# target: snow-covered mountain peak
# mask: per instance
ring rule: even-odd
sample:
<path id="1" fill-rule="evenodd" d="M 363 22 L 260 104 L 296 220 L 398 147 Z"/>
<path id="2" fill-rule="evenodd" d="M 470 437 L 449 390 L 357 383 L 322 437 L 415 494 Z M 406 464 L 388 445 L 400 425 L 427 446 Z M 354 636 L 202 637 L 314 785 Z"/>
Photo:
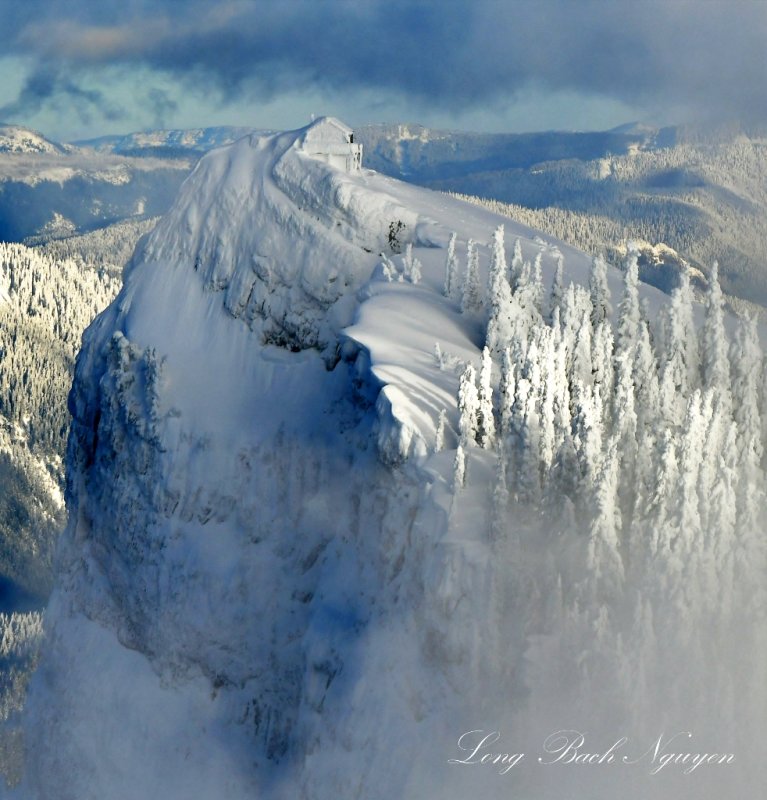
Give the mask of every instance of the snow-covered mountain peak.
<path id="1" fill-rule="evenodd" d="M 20 126 L 0 124 L 0 153 L 35 154 L 61 154 L 67 152 L 62 146 L 53 142 L 37 132 Z"/>
<path id="2" fill-rule="evenodd" d="M 325 117 L 302 130 L 268 136 L 250 135 L 201 159 L 172 208 L 136 250 L 120 295 L 85 333 L 69 404 L 73 416 L 67 457 L 69 525 L 60 545 L 58 584 L 45 620 L 51 632 L 30 696 L 27 781 L 31 797 L 293 799 L 498 796 L 499 772 L 446 768 L 462 732 L 509 727 L 508 747 L 535 747 L 562 725 L 598 726 L 606 737 L 623 735 L 624 709 L 638 709 L 632 743 L 644 753 L 673 701 L 675 730 L 699 709 L 708 649 L 666 690 L 678 658 L 679 616 L 694 612 L 677 590 L 689 560 L 699 590 L 701 621 L 725 605 L 708 585 L 708 560 L 695 561 L 699 498 L 710 498 L 712 469 L 682 489 L 690 496 L 679 524 L 673 486 L 699 461 L 708 419 L 733 477 L 707 513 L 724 524 L 737 485 L 737 426 L 723 422 L 738 397 L 756 397 L 753 382 L 713 400 L 727 366 L 722 304 L 713 280 L 702 374 L 693 358 L 657 361 L 646 317 L 662 316 L 665 340 L 696 346 L 693 298 L 685 284 L 661 315 L 669 296 L 639 283 L 633 255 L 625 273 L 485 209 L 359 168 L 350 129 Z M 562 797 L 562 785 L 594 774 L 556 772 L 549 791 L 528 790 L 542 779 L 531 757 L 529 771 L 518 770 L 520 796 Z M 753 325 L 741 331 L 737 375 L 749 376 L 760 357 Z M 648 797 L 646 775 L 635 773 L 638 788 L 623 797 Z M 710 626 L 685 626 L 710 648 Z M 615 798 L 614 784 L 601 792 L 584 790 L 573 796 Z M 684 796 L 664 783 L 659 799 Z M 748 686 L 764 684 L 756 669 Z"/>
<path id="3" fill-rule="evenodd" d="M 465 250 L 470 239 L 476 241 L 481 273 L 484 277 L 489 259 L 487 244 L 501 218 L 452 198 L 408 185 L 362 168 L 352 130 L 337 120 L 323 117 L 296 131 L 270 135 L 252 134 L 204 156 L 184 184 L 174 205 L 136 252 L 123 303 L 128 338 L 137 339 L 135 319 L 144 318 L 150 305 L 157 314 L 159 301 L 132 302 L 132 285 L 166 282 L 155 291 L 172 305 L 191 290 L 181 285 L 194 284 L 210 305 L 243 323 L 254 334 L 254 347 L 269 343 L 295 351 L 317 349 L 329 368 L 358 349 L 368 353 L 364 379 L 372 382 L 377 398 L 380 450 L 386 461 L 399 461 L 411 452 L 423 452 L 434 435 L 438 408 L 451 400 L 455 371 L 475 349 L 479 336 L 475 323 L 460 318 L 455 305 L 441 296 L 446 248 L 452 231 L 457 231 L 457 246 Z M 559 252 L 568 252 L 568 275 L 585 282 L 589 261 L 584 255 L 505 219 L 509 241 L 519 236 L 525 257 L 532 261 L 539 253 L 545 276 L 553 275 Z M 453 371 L 442 375 L 435 365 L 432 386 L 425 392 L 422 375 L 410 367 L 413 361 L 434 358 L 435 332 L 451 352 Z M 411 286 L 406 262 L 408 246 L 419 265 L 420 286 Z M 414 327 L 412 321 L 420 316 L 425 324 Z M 149 345 L 155 332 L 140 340 Z"/>
<path id="4" fill-rule="evenodd" d="M 385 178 L 359 170 L 359 147 L 351 141 L 352 131 L 333 119 L 323 118 L 298 131 L 270 136 L 252 135 L 204 156 L 184 185 L 173 208 L 159 224 L 138 256 L 143 262 L 169 262 L 197 271 L 205 289 L 220 292 L 228 312 L 262 328 L 266 340 L 288 344 L 295 348 L 335 346 L 336 332 L 351 321 L 351 306 L 339 304 L 340 298 L 351 295 L 370 275 L 381 251 L 400 248 L 417 238 L 425 217 L 393 196 Z"/>

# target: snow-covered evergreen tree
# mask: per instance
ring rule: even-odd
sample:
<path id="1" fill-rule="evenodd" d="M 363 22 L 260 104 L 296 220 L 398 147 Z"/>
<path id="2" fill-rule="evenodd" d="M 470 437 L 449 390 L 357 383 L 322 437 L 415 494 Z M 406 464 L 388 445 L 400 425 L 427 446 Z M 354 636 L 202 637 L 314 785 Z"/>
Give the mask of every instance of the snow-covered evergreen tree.
<path id="1" fill-rule="evenodd" d="M 445 409 L 444 408 L 440 410 L 435 430 L 434 449 L 433 447 L 435 453 L 441 452 L 444 448 L 445 442 L 445 430 L 447 422 Z"/>
<path id="2" fill-rule="evenodd" d="M 680 284 L 677 291 L 678 301 L 675 310 L 677 318 L 673 323 L 677 330 L 680 343 L 684 351 L 684 360 L 687 371 L 689 392 L 700 386 L 700 357 L 698 343 L 698 335 L 694 318 L 694 297 L 688 269 L 682 269 L 680 276 Z"/>
<path id="3" fill-rule="evenodd" d="M 461 376 L 459 384 L 458 402 L 459 420 L 459 431 L 461 439 L 461 444 L 465 447 L 477 441 L 478 429 L 478 422 L 479 400 L 476 384 L 476 373 L 473 365 L 468 365 Z"/>
<path id="4" fill-rule="evenodd" d="M 505 347 L 501 367 L 501 375 L 499 387 L 499 401 L 500 433 L 503 440 L 510 434 L 512 413 L 516 389 L 516 365 L 512 356 L 512 351 L 510 347 Z"/>
<path id="5" fill-rule="evenodd" d="M 513 360 L 511 348 L 507 346 L 504 350 L 501 366 L 501 374 L 499 386 L 499 404 L 500 436 L 503 441 L 510 434 L 513 407 L 516 389 L 516 365 Z"/>
<path id="6" fill-rule="evenodd" d="M 552 324 L 551 349 L 553 364 L 553 372 L 548 381 L 553 394 L 554 408 L 555 452 L 558 452 L 565 439 L 571 432 L 571 408 L 570 385 L 567 368 L 567 343 L 564 338 L 563 329 L 559 319 L 559 306 L 554 309 Z"/>
<path id="7" fill-rule="evenodd" d="M 639 327 L 639 338 L 634 356 L 634 386 L 636 390 L 638 422 L 647 435 L 652 435 L 651 429 L 657 424 L 660 411 L 660 387 L 658 381 L 658 365 L 650 337 L 650 327 L 645 319 Z"/>
<path id="8" fill-rule="evenodd" d="M 515 241 L 510 268 L 510 276 L 509 281 L 513 292 L 517 291 L 523 271 L 524 261 L 522 253 L 521 243 L 519 237 Z"/>
<path id="9" fill-rule="evenodd" d="M 557 253 L 557 265 L 554 271 L 554 277 L 551 283 L 551 290 L 549 293 L 549 301 L 548 318 L 549 322 L 553 323 L 554 319 L 554 312 L 557 308 L 561 309 L 562 303 L 562 299 L 565 293 L 565 260 L 561 253 Z"/>
<path id="10" fill-rule="evenodd" d="M 581 313 L 579 321 L 572 320 L 576 325 L 570 347 L 570 362 L 571 378 L 577 379 L 586 384 L 592 384 L 594 379 L 595 371 L 592 359 L 593 345 L 592 338 L 593 330 L 587 313 Z"/>
<path id="11" fill-rule="evenodd" d="M 677 528 L 679 532 L 680 552 L 683 556 L 691 551 L 701 532 L 701 519 L 698 489 L 698 480 L 706 446 L 705 438 L 707 421 L 703 413 L 703 398 L 700 391 L 696 390 L 689 400 L 681 438 L 680 457 L 680 498 Z"/>
<path id="12" fill-rule="evenodd" d="M 700 385 L 699 358 L 697 341 L 698 337 L 693 318 L 693 300 L 688 271 L 684 270 L 680 278 L 680 286 L 673 291 L 672 298 L 664 324 L 663 344 L 664 348 L 661 381 L 662 410 L 667 420 L 679 423 L 684 413 L 685 398 Z"/>
<path id="13" fill-rule="evenodd" d="M 393 282 L 395 279 L 400 280 L 400 274 L 396 266 L 385 253 L 380 253 L 381 261 L 381 268 L 384 279 L 388 282 Z"/>
<path id="14" fill-rule="evenodd" d="M 713 392 L 706 392 L 702 398 L 701 413 L 704 421 L 706 446 L 700 466 L 698 481 L 698 490 L 700 501 L 701 526 L 704 531 L 709 529 L 709 513 L 710 509 L 705 499 L 710 497 L 717 482 L 726 440 L 732 420 L 727 408 L 722 403 L 718 402 Z"/>
<path id="15" fill-rule="evenodd" d="M 615 386 L 613 395 L 612 420 L 613 439 L 617 446 L 620 457 L 618 471 L 621 490 L 620 495 L 617 499 L 626 522 L 626 529 L 630 528 L 641 492 L 640 453 L 644 444 L 638 441 L 638 434 L 642 433 L 638 428 L 635 388 L 633 377 L 633 365 L 627 353 L 616 358 Z"/>
<path id="16" fill-rule="evenodd" d="M 761 466 L 763 454 L 762 423 L 760 408 L 760 380 L 764 358 L 760 347 L 756 320 L 754 316 L 750 316 L 740 321 L 731 355 L 732 371 L 732 395 L 735 421 L 737 425 L 737 444 L 744 464 L 748 464 L 749 472 L 753 475 Z"/>
<path id="17" fill-rule="evenodd" d="M 463 445 L 459 443 L 456 452 L 453 467 L 453 491 L 456 495 L 466 484 L 466 462 L 465 453 Z"/>
<path id="18" fill-rule="evenodd" d="M 547 316 L 548 320 L 553 322 L 554 309 L 561 308 L 562 301 L 565 289 L 564 284 L 564 259 L 561 253 L 557 253 L 555 272 L 550 292 L 548 312 Z"/>
<path id="19" fill-rule="evenodd" d="M 591 386 L 585 386 L 577 379 L 573 384 L 571 396 L 573 439 L 578 459 L 581 479 L 578 486 L 579 497 L 573 498 L 583 501 L 589 496 L 589 492 L 596 483 L 596 477 L 601 465 L 604 428 L 603 424 L 601 399 L 594 392 Z"/>
<path id="20" fill-rule="evenodd" d="M 658 374 L 658 367 L 651 341 L 649 326 L 645 319 L 640 323 L 639 338 L 634 352 L 633 371 L 638 446 L 636 469 L 637 491 L 637 502 L 646 503 L 652 488 L 653 474 L 657 457 L 656 449 L 661 410 L 660 389 Z"/>
<path id="21" fill-rule="evenodd" d="M 724 323 L 724 300 L 718 278 L 718 264 L 715 262 L 712 268 L 707 295 L 706 314 L 703 331 L 702 374 L 704 387 L 711 389 L 715 388 L 721 392 L 729 393 L 729 345 Z"/>
<path id="22" fill-rule="evenodd" d="M 645 513 L 649 530 L 650 554 L 651 559 L 668 557 L 672 552 L 672 546 L 677 536 L 678 522 L 678 508 L 680 499 L 679 488 L 679 471 L 677 439 L 675 433 L 667 427 L 664 431 L 658 450 L 658 469 L 655 490 L 650 496 L 650 503 Z"/>
<path id="23" fill-rule="evenodd" d="M 490 247 L 490 263 L 488 281 L 488 290 L 491 301 L 494 295 L 505 292 L 505 287 L 508 286 L 507 265 L 506 261 L 504 237 L 504 226 L 500 225 L 495 229 Z"/>
<path id="24" fill-rule="evenodd" d="M 566 351 L 568 377 L 571 383 L 576 379 L 589 386 L 592 382 L 590 303 L 589 296 L 584 288 L 570 283 L 566 290 L 563 298 L 561 315 L 562 329 L 562 335 Z"/>
<path id="25" fill-rule="evenodd" d="M 597 256 L 592 259 L 589 281 L 589 290 L 592 306 L 591 320 L 594 331 L 603 322 L 610 319 L 612 313 L 611 298 L 607 276 L 607 264 L 602 256 Z"/>
<path id="26" fill-rule="evenodd" d="M 613 338 L 612 327 L 608 320 L 597 324 L 592 340 L 591 364 L 594 386 L 599 388 L 601 395 L 605 398 L 611 397 L 613 388 Z"/>
<path id="27" fill-rule="evenodd" d="M 533 305 L 537 313 L 542 316 L 544 313 L 544 297 L 545 291 L 543 281 L 542 258 L 543 253 L 539 252 L 534 259 L 531 275 L 531 297 Z"/>
<path id="28" fill-rule="evenodd" d="M 444 370 L 444 357 L 439 342 L 435 342 L 434 350 L 434 354 L 435 362 L 437 366 L 440 370 Z"/>
<path id="29" fill-rule="evenodd" d="M 482 306 L 482 301 L 480 293 L 479 266 L 479 260 L 478 253 L 475 242 L 470 238 L 467 244 L 467 260 L 465 277 L 463 282 L 461 308 L 464 313 L 475 313 L 481 310 Z"/>
<path id="30" fill-rule="evenodd" d="M 618 497 L 619 479 L 619 441 L 616 436 L 608 442 L 607 449 L 596 476 L 596 483 L 592 489 L 593 505 L 589 534 L 588 555 L 588 568 L 593 578 L 594 591 L 591 600 L 603 601 L 616 598 L 622 587 L 624 572 L 620 551 L 620 544 L 622 520 Z"/>
<path id="31" fill-rule="evenodd" d="M 460 295 L 461 285 L 459 260 L 456 251 L 457 234 L 452 231 L 448 244 L 445 267 L 445 274 L 443 291 L 444 295 L 450 299 L 458 299 Z"/>
<path id="32" fill-rule="evenodd" d="M 402 258 L 402 276 L 411 283 L 416 284 L 420 282 L 422 271 L 422 265 L 418 258 L 413 255 L 413 247 L 411 243 L 406 244 L 405 254 Z"/>
<path id="33" fill-rule="evenodd" d="M 638 285 L 638 253 L 634 250 L 630 250 L 626 261 L 624 277 L 624 290 L 619 306 L 618 324 L 616 335 L 616 357 L 631 353 L 637 341 L 641 316 Z"/>
<path id="34" fill-rule="evenodd" d="M 477 413 L 477 440 L 480 446 L 486 449 L 493 448 L 495 441 L 495 426 L 493 406 L 492 377 L 493 364 L 488 347 L 483 350 L 479 379 Z"/>
<path id="35" fill-rule="evenodd" d="M 539 502 L 541 489 L 540 474 L 540 418 L 537 401 L 539 388 L 528 377 L 524 377 L 518 382 L 519 414 L 519 423 L 516 431 L 517 451 L 515 455 L 515 461 L 517 465 L 517 484 L 518 498 L 525 502 L 533 504 Z M 538 354 L 534 348 L 530 348 L 536 358 Z"/>
<path id="36" fill-rule="evenodd" d="M 499 226 L 495 231 L 492 244 L 488 285 L 488 302 L 490 310 L 490 316 L 487 329 L 486 344 L 493 354 L 500 355 L 511 340 L 513 333 L 513 321 L 514 307 L 512 302 L 511 289 L 507 277 L 507 268 L 504 245 L 504 231 L 503 226 Z"/>

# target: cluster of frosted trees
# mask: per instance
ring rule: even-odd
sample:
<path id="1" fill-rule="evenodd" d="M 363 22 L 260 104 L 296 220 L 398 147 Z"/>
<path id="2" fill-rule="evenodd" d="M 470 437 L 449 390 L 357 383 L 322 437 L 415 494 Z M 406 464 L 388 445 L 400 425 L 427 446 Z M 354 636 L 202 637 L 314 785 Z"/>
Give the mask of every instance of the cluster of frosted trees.
<path id="1" fill-rule="evenodd" d="M 0 574 L 33 595 L 49 591 L 53 540 L 63 524 L 61 493 L 64 478 L 62 464 L 69 422 L 67 402 L 75 358 L 84 328 L 111 300 L 119 288 L 118 279 L 83 268 L 71 261 L 57 262 L 24 245 L 0 243 L 0 440 Z"/>
<path id="2" fill-rule="evenodd" d="M 21 773 L 24 756 L 22 734 L 17 714 L 23 709 L 28 681 L 37 664 L 40 645 L 43 635 L 43 618 L 41 612 L 0 614 L 0 784 L 7 782 L 10 786 L 17 783 Z"/>
<path id="3" fill-rule="evenodd" d="M 413 248 L 411 243 L 408 243 L 405 248 L 405 253 L 395 262 L 382 253 L 381 271 L 383 278 L 389 282 L 409 282 L 415 284 L 419 283 L 421 279 L 422 269 L 422 264 L 413 254 Z"/>
<path id="4" fill-rule="evenodd" d="M 153 217 L 144 220 L 127 219 L 87 233 L 48 241 L 35 248 L 55 262 L 74 261 L 82 268 L 108 272 L 116 276 L 121 275 L 123 268 L 130 258 L 140 237 L 152 230 L 156 225 L 158 218 Z"/>
<path id="5" fill-rule="evenodd" d="M 63 454 L 69 420 L 66 404 L 74 362 L 84 328 L 115 296 L 121 284 L 118 278 L 86 269 L 71 261 L 58 262 L 22 245 L 0 243 L 0 403 L 0 412 L 9 420 L 23 424 L 33 447 Z"/>
<path id="6" fill-rule="evenodd" d="M 475 245 L 469 241 L 466 274 L 459 284 L 462 308 L 487 315 L 487 334 L 479 374 L 469 365 L 460 379 L 458 472 L 463 472 L 467 447 L 494 449 L 505 468 L 499 470 L 495 498 L 557 505 L 566 513 L 592 524 L 594 558 L 611 564 L 618 578 L 639 547 L 632 540 L 641 538 L 645 547 L 676 546 L 680 551 L 695 541 L 699 531 L 716 528 L 719 549 L 754 532 L 763 492 L 763 359 L 754 319 L 738 320 L 731 338 L 715 267 L 712 273 L 702 323 L 696 324 L 696 303 L 686 274 L 652 327 L 640 300 L 635 256 L 628 257 L 623 293 L 614 316 L 607 278 L 607 265 L 600 257 L 593 260 L 588 288 L 563 284 L 561 256 L 551 291 L 543 292 L 540 254 L 533 264 L 523 261 L 518 241 L 508 269 L 501 226 L 492 240 L 488 288 L 480 293 Z M 458 297 L 459 271 L 454 239 L 448 249 L 445 292 Z"/>
<path id="7" fill-rule="evenodd" d="M 640 298 L 635 255 L 627 257 L 622 294 L 614 311 L 604 259 L 594 258 L 588 288 L 563 284 L 561 256 L 552 288 L 544 293 L 539 260 L 524 262 L 518 241 L 508 267 L 501 227 L 492 240 L 488 287 L 479 291 L 473 242 L 463 271 L 459 268 L 454 239 L 447 252 L 445 292 L 488 323 L 479 372 L 469 365 L 461 375 L 458 394 L 459 434 L 453 477 L 457 502 L 486 490 L 472 481 L 473 462 L 479 458 L 497 465 L 486 505 L 488 538 L 517 565 L 542 547 L 547 570 L 530 567 L 538 587 L 528 594 L 549 599 L 544 608 L 515 610 L 541 622 L 540 634 L 556 632 L 560 648 L 583 653 L 572 669 L 628 695 L 657 680 L 652 701 L 636 699 L 634 710 L 649 702 L 693 703 L 695 690 L 733 691 L 732 645 L 764 653 L 767 612 L 765 545 L 760 516 L 764 503 L 764 369 L 755 320 L 734 320 L 726 313 L 715 267 L 703 308 L 695 302 L 687 275 L 652 322 Z M 747 702 L 766 705 L 758 671 L 743 670 L 740 678 L 752 691 Z M 681 678 L 674 671 L 673 658 L 694 661 Z M 737 629 L 737 646 L 728 638 Z"/>
<path id="8" fill-rule="evenodd" d="M 28 597 L 44 597 L 50 590 L 52 550 L 64 520 L 60 491 L 63 484 L 62 461 L 69 422 L 67 400 L 75 359 L 84 329 L 119 291 L 120 279 L 68 259 L 57 261 L 40 251 L 17 244 L 0 243 L 0 498 L 0 577 Z M 0 773 L 13 784 L 19 775 L 23 754 L 21 731 L 14 718 L 23 705 L 27 682 L 35 666 L 43 622 L 40 613 L 0 615 Z"/>
<path id="9" fill-rule="evenodd" d="M 119 269 L 126 255 L 125 238 L 131 249 L 146 226 L 135 224 L 127 229 L 116 228 L 98 236 L 91 235 L 52 245 L 50 253 L 16 244 L 0 243 L 0 576 L 25 597 L 44 597 L 50 590 L 52 549 L 64 521 L 60 490 L 63 486 L 62 460 L 69 423 L 67 397 L 83 330 L 114 297 L 120 287 Z M 28 681 L 36 664 L 42 632 L 42 616 L 35 612 L 0 616 L 0 786 L 4 778 L 12 784 L 18 780 L 23 758 L 21 731 L 16 717 L 23 704 Z M 101 259 L 117 266 L 111 274 L 88 266 Z M 65 248 L 78 261 L 62 257 Z"/>

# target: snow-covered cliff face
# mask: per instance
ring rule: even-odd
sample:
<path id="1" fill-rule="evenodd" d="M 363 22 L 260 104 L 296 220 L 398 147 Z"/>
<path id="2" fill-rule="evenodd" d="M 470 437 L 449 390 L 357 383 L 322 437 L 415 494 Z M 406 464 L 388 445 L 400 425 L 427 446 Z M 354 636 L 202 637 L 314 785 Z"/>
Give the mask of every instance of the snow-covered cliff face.
<path id="1" fill-rule="evenodd" d="M 418 223 L 418 212 L 408 209 L 378 186 L 368 188 L 368 179 L 330 170 L 324 163 L 310 159 L 301 152 L 301 136 L 291 133 L 273 137 L 248 137 L 203 159 L 183 187 L 176 203 L 146 243 L 139 256 L 142 263 L 181 263 L 198 271 L 203 290 L 219 292 L 229 313 L 260 329 L 266 339 L 298 350 L 308 347 L 335 348 L 339 329 L 351 320 L 353 290 L 368 278 L 379 252 L 389 247 L 389 226 L 404 225 L 412 234 Z"/>
<path id="2" fill-rule="evenodd" d="M 411 622 L 423 588 L 416 527 L 424 489 L 407 472 L 391 473 L 379 456 L 401 461 L 434 427 L 427 414 L 418 426 L 396 419 L 407 411 L 393 388 L 388 402 L 375 402 L 386 377 L 372 374 L 376 342 L 358 343 L 342 333 L 359 307 L 357 291 L 369 278 L 382 252 L 425 240 L 437 227 L 409 197 L 397 197 L 397 184 L 370 173 L 349 176 L 303 156 L 296 133 L 263 139 L 247 138 L 205 157 L 184 186 L 172 211 L 139 247 L 119 298 L 87 331 L 70 399 L 73 420 L 68 457 L 69 526 L 60 548 L 58 583 L 48 614 L 50 639 L 29 705 L 27 790 L 35 797 L 191 797 L 243 797 L 289 773 L 286 766 L 317 748 L 318 723 L 331 697 L 336 713 L 352 714 L 353 695 L 367 692 L 359 680 L 372 621 L 402 616 Z M 396 662 L 417 647 L 398 631 L 391 653 L 377 645 L 376 667 L 395 681 Z M 298 770 L 285 797 L 312 793 L 310 773 Z M 380 327 L 408 342 L 400 307 Z M 403 284 L 385 284 L 396 302 Z M 414 347 L 433 349 L 430 332 Z"/>
<path id="3" fill-rule="evenodd" d="M 764 707 L 762 695 L 736 702 L 727 667 L 712 686 L 732 692 L 713 714 L 695 704 L 711 675 L 705 659 L 733 643 L 723 616 L 706 641 L 696 634 L 712 613 L 710 599 L 696 610 L 696 590 L 668 605 L 651 575 L 681 581 L 679 550 L 649 554 L 634 541 L 615 545 L 616 457 L 600 462 L 598 390 L 574 399 L 570 461 L 549 465 L 563 485 L 577 484 L 582 455 L 584 476 L 597 483 L 568 506 L 552 487 L 537 503 L 522 500 L 525 467 L 464 439 L 468 477 L 462 490 L 454 475 L 459 429 L 456 399 L 460 373 L 479 358 L 485 339 L 486 313 L 441 292 L 451 230 L 462 253 L 469 239 L 488 243 L 500 219 L 484 210 L 367 172 L 347 174 L 303 154 L 300 132 L 243 140 L 204 157 L 155 231 L 139 245 L 120 296 L 86 333 L 69 402 L 73 417 L 68 456 L 69 526 L 60 547 L 57 585 L 47 614 L 48 638 L 28 704 L 24 797 L 88 800 L 148 798 L 355 798 L 506 797 L 511 789 L 544 800 L 581 787 L 583 798 L 646 797 L 718 796 L 763 774 L 749 768 L 737 783 L 731 770 L 650 778 L 650 770 L 577 773 L 535 766 L 544 737 L 562 727 L 593 730 L 603 751 L 624 735 L 637 759 L 661 733 L 701 722 L 701 733 L 715 735 L 719 711 L 728 724 L 704 746 L 731 750 L 732 714 Z M 566 280 L 588 282 L 589 258 L 506 220 L 507 245 L 520 238 L 512 268 L 550 280 L 564 255 Z M 455 745 L 462 733 L 503 730 L 499 750 L 528 753 L 524 769 L 447 764 L 470 755 Z M 572 289 L 559 298 L 567 312 L 541 336 L 541 343 L 591 325 L 582 294 Z M 535 379 L 529 350 L 514 408 L 525 416 Z M 486 284 L 489 248 L 479 245 L 480 283 Z M 651 312 L 658 310 L 661 293 L 643 288 Z M 737 674 L 742 686 L 758 686 L 753 669 Z M 606 279 L 616 297 L 622 276 L 612 269 Z M 747 632 L 756 653 L 765 647 L 750 625 Z M 569 362 L 585 363 L 583 345 Z M 670 672 L 682 656 L 690 666 Z M 682 454 L 692 462 L 692 440 Z"/>

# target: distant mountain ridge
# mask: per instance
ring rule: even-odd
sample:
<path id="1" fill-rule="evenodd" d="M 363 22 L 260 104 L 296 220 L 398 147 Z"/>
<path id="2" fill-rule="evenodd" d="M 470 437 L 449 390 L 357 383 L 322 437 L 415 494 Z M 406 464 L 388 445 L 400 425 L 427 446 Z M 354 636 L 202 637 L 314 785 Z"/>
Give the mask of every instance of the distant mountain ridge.
<path id="1" fill-rule="evenodd" d="M 0 153 L 30 154 L 55 153 L 62 154 L 67 152 L 67 148 L 60 144 L 49 139 L 42 134 L 34 130 L 21 126 L 0 123 Z"/>
<path id="2" fill-rule="evenodd" d="M 99 152 L 57 142 L 31 129 L 16 125 L 0 125 L 0 241 L 20 242 L 36 237 L 51 239 L 101 228 L 120 220 L 157 215 L 165 211 L 180 184 L 199 156 L 198 152 L 189 157 L 133 158 L 114 153 Z"/>
<path id="3" fill-rule="evenodd" d="M 366 149 L 366 165 L 376 170 L 414 181 L 460 173 L 478 168 L 530 166 L 541 161 L 565 158 L 593 158 L 626 152 L 633 147 L 654 147 L 658 139 L 668 140 L 674 129 L 660 129 L 634 122 L 613 130 L 600 132 L 556 131 L 529 133 L 492 134 L 434 129 L 415 123 L 363 124 L 355 129 L 355 137 Z M 201 154 L 219 146 L 229 144 L 251 133 L 265 135 L 275 131 L 253 127 L 215 126 L 189 129 L 157 129 L 74 141 L 72 146 L 104 153 L 135 155 Z"/>
<path id="4" fill-rule="evenodd" d="M 767 305 L 767 283 L 762 266 L 767 259 L 767 198 L 763 179 L 767 174 L 764 129 L 727 123 L 662 127 L 631 121 L 606 132 L 554 131 L 517 134 L 489 134 L 434 129 L 416 123 L 370 124 L 355 128 L 355 141 L 363 144 L 363 166 L 405 181 L 438 190 L 470 195 L 557 217 L 555 228 L 540 227 L 582 249 L 611 251 L 633 238 L 667 246 L 704 273 L 718 260 L 723 287 L 731 295 Z M 33 236 L 56 237 L 69 230 L 78 234 L 118 220 L 165 213 L 175 190 L 203 153 L 260 130 L 236 126 L 142 131 L 61 145 L 32 132 L 7 126 L 6 151 L 0 153 L 0 239 L 23 240 Z"/>
<path id="5" fill-rule="evenodd" d="M 714 126 L 692 125 L 660 128 L 633 122 L 603 133 L 549 132 L 529 134 L 473 134 L 436 131 L 416 125 L 367 126 L 357 130 L 357 138 L 365 145 L 364 165 L 401 179 L 432 188 L 510 204 L 521 209 L 551 216 L 554 228 L 541 219 L 534 225 L 587 251 L 609 250 L 635 239 L 668 246 L 693 266 L 707 272 L 717 260 L 724 290 L 739 298 L 767 306 L 767 278 L 762 267 L 767 261 L 767 133 L 762 127 L 723 123 Z"/>
<path id="6" fill-rule="evenodd" d="M 106 136 L 93 139 L 77 141 L 74 145 L 84 148 L 91 148 L 99 152 L 140 156 L 156 154 L 186 156 L 195 154 L 199 155 L 216 147 L 229 144 L 251 133 L 266 133 L 270 132 L 251 127 L 225 126 L 187 129 L 150 130 L 120 135 Z"/>
<path id="7" fill-rule="evenodd" d="M 454 180 L 478 172 L 512 169 L 526 169 L 542 162 L 565 159 L 591 160 L 613 154 L 624 154 L 633 149 L 646 149 L 654 147 L 661 131 L 655 128 L 637 128 L 633 123 L 627 131 L 580 132 L 554 131 L 527 133 L 492 134 L 435 130 L 417 124 L 367 125 L 357 129 L 357 138 L 366 148 L 366 163 L 369 167 L 412 182 L 425 183 L 435 180 Z"/>

